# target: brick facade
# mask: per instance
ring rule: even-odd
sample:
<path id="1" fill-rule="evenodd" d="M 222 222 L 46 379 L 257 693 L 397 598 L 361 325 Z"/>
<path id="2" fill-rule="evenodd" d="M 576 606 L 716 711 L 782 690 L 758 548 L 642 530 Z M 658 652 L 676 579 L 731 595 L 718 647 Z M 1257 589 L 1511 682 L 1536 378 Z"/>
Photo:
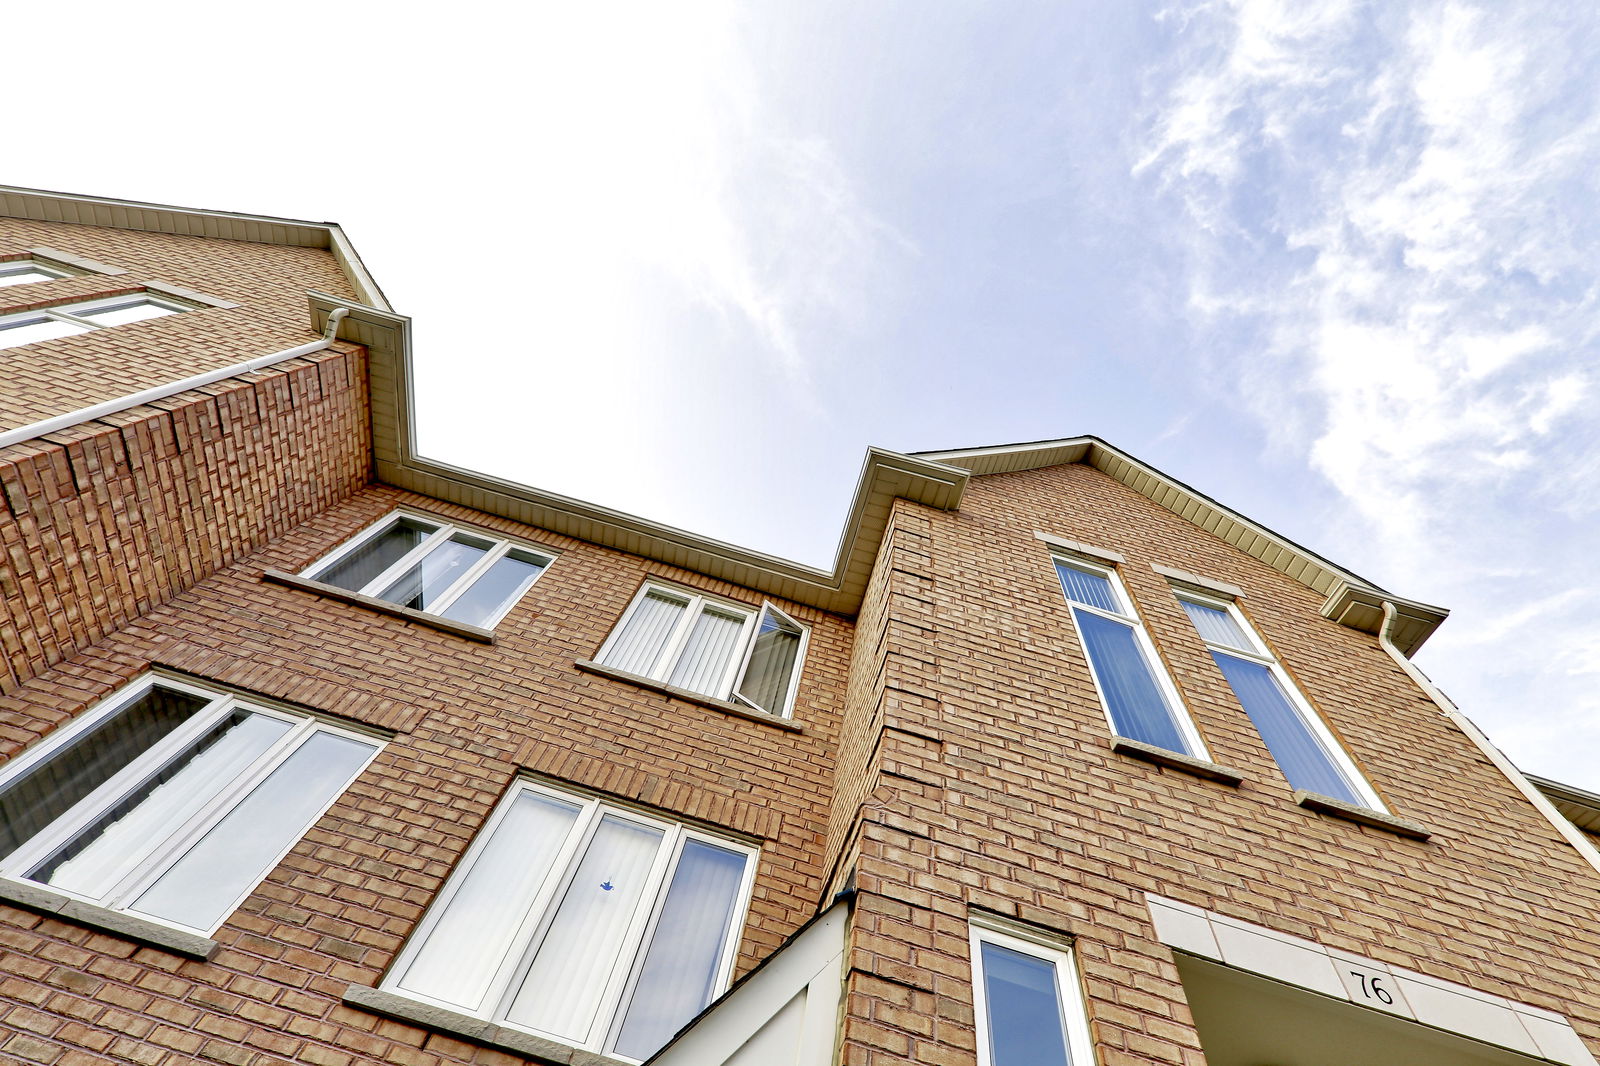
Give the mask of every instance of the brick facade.
<path id="1" fill-rule="evenodd" d="M 688 570 L 373 481 L 364 348 L 336 348 L 0 451 L 1 762 L 154 667 L 385 731 L 384 750 L 215 934 L 218 951 L 205 962 L 34 909 L 0 904 L 0 1058 L 55 1064 L 435 1064 L 564 1061 L 499 1051 L 443 1027 L 387 1019 L 344 1002 L 349 986 L 376 986 L 501 797 L 519 774 L 577 787 L 760 845 L 761 854 L 735 971 L 747 974 L 841 891 L 854 890 L 837 1062 L 971 1066 L 978 1061 L 967 919 L 980 910 L 1073 937 L 1099 1066 L 1206 1061 L 1171 950 L 1154 932 L 1146 892 L 1558 1013 L 1600 1050 L 1600 925 L 1594 872 L 1380 648 L 1375 638 L 1323 618 L 1323 596 L 1087 464 L 974 477 L 957 511 L 896 501 L 859 612 L 848 618 L 785 599 L 773 602 L 811 630 L 791 728 L 584 669 L 646 579 L 659 579 L 758 607 L 770 597 Z M 0 220 L 0 252 L 50 246 L 244 304 L 10 350 L 6 418 L 21 421 L 306 340 L 304 290 L 351 291 L 328 251 L 20 220 Z M 543 548 L 556 560 L 484 642 L 262 577 L 268 569 L 295 573 L 399 506 Z M 1153 563 L 1241 586 L 1245 613 L 1393 811 L 1432 831 L 1425 842 L 1298 807 L 1285 780 Z M 1039 530 L 1122 554 L 1121 575 L 1213 759 L 1244 773 L 1237 787 L 1118 753 Z M 122 275 L 0 289 L 14 303 L 129 280 Z"/>

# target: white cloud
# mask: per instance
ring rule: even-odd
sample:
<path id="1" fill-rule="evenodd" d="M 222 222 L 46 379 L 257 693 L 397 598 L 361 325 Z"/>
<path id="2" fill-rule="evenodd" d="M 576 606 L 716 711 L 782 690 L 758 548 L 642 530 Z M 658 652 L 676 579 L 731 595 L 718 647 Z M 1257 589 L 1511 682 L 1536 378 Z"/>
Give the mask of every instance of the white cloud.
<path id="1" fill-rule="evenodd" d="M 1176 233 L 1192 279 L 1190 309 L 1197 330 L 1235 342 L 1211 370 L 1346 500 L 1345 559 L 1403 586 L 1397 591 L 1450 602 L 1459 610 L 1427 654 L 1471 680 L 1463 701 L 1525 758 L 1571 766 L 1572 731 L 1600 744 L 1600 700 L 1591 693 L 1600 631 L 1578 608 L 1600 603 L 1600 582 L 1589 559 L 1600 514 L 1595 425 L 1586 415 L 1596 378 L 1594 240 L 1600 236 L 1593 210 L 1600 159 L 1600 115 L 1593 78 L 1568 55 L 1600 27 L 1558 24 L 1529 4 L 1237 2 L 1196 4 L 1168 16 L 1180 42 L 1171 67 L 1156 71 L 1146 148 L 1134 169 L 1183 205 L 1189 222 Z M 1505 659 L 1484 659 L 1482 645 L 1504 638 Z M 1540 726 L 1525 713 L 1530 697 L 1540 702 Z"/>

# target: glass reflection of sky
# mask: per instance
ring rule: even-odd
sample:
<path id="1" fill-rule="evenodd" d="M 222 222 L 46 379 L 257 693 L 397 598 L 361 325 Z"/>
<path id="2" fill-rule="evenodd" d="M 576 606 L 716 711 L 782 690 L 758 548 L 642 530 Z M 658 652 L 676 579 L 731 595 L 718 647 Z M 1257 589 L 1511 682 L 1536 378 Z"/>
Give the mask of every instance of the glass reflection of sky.
<path id="1" fill-rule="evenodd" d="M 982 943 L 981 948 L 993 1066 L 1070 1066 L 1055 980 L 1055 966 L 1049 962 L 991 943 Z"/>

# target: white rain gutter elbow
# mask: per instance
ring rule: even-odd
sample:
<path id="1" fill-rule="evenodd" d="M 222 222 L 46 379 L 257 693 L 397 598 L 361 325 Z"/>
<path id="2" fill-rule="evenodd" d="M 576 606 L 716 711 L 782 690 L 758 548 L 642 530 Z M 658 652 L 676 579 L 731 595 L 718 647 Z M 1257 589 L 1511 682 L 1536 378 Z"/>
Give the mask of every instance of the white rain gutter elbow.
<path id="1" fill-rule="evenodd" d="M 1383 621 L 1378 634 L 1380 646 L 1430 698 L 1447 718 L 1461 730 L 1502 774 L 1518 789 L 1540 813 L 1578 852 L 1585 861 L 1600 875 L 1600 851 L 1586 835 L 1558 811 L 1554 806 L 1466 715 L 1411 662 L 1391 640 L 1391 628 L 1398 614 L 1394 604 L 1386 599 L 1383 603 Z"/>
<path id="2" fill-rule="evenodd" d="M 316 341 L 168 383 L 16 428 L 0 434 L 0 448 L 63 430 L 137 406 L 149 403 L 235 376 L 263 369 L 287 360 L 312 354 L 326 349 L 336 341 L 339 323 L 351 312 L 348 307 L 338 307 L 330 312 L 323 337 Z"/>

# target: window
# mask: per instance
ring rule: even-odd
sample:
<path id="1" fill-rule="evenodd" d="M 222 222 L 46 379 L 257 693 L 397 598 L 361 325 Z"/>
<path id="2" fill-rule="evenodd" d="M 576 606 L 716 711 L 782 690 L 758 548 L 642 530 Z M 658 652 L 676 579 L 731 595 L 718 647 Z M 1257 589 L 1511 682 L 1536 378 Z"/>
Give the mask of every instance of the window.
<path id="1" fill-rule="evenodd" d="M 1245 711 L 1293 787 L 1382 812 L 1384 806 L 1233 602 L 1182 592 L 1178 598 Z"/>
<path id="2" fill-rule="evenodd" d="M 1055 566 L 1099 694 L 1115 734 L 1171 751 L 1206 758 L 1203 745 L 1183 709 L 1176 690 L 1160 665 L 1156 653 L 1114 570 L 1057 556 Z"/>
<path id="3" fill-rule="evenodd" d="M 758 612 L 748 607 L 668 586 L 646 583 L 598 654 L 598 661 L 607 666 L 718 699 L 731 699 L 779 717 L 790 714 L 809 630 L 768 602 Z"/>
<path id="4" fill-rule="evenodd" d="M 41 263 L 30 258 L 0 262 L 0 287 L 6 287 L 37 282 L 41 282 L 71 276 L 68 272 Z"/>
<path id="5" fill-rule="evenodd" d="M 432 519 L 399 513 L 387 516 L 306 570 L 303 577 L 480 628 L 493 628 L 554 560 L 554 556 Z"/>
<path id="6" fill-rule="evenodd" d="M 1070 949 L 1035 937 L 1031 932 L 998 920 L 975 919 L 970 929 L 979 1066 L 1091 1066 L 1094 1062 L 1082 1001 Z"/>
<path id="7" fill-rule="evenodd" d="M 170 300 L 142 294 L 96 300 L 0 316 L 0 349 L 8 348 L 192 310 L 189 306 Z"/>
<path id="8" fill-rule="evenodd" d="M 206 935 L 220 925 L 377 754 L 379 740 L 319 721 L 161 678 L 150 678 L 118 694 L 11 762 L 0 778 L 0 876 L 45 886 L 74 898 Z"/>
<path id="9" fill-rule="evenodd" d="M 522 781 L 514 785 L 428 912 L 383 985 L 395 993 L 501 1023 L 571 1045 L 634 1060 L 645 1060 L 727 986 L 755 866 L 754 849 L 625 808 Z"/>

